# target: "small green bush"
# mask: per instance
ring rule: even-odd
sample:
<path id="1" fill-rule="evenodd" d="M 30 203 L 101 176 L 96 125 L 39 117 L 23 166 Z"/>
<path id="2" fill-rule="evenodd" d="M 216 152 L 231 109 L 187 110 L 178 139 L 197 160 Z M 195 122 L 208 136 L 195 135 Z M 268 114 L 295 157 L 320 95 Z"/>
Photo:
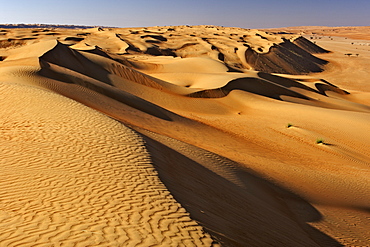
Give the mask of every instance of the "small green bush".
<path id="1" fill-rule="evenodd" d="M 325 139 L 319 138 L 316 140 L 316 144 L 326 144 L 324 140 Z"/>

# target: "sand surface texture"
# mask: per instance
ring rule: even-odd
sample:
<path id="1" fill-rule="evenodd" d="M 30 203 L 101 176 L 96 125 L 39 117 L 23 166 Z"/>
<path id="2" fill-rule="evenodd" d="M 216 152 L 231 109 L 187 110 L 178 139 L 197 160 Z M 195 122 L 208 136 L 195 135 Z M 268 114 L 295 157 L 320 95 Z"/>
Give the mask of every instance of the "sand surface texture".
<path id="1" fill-rule="evenodd" d="M 210 26 L 178 26 L 116 29 L 0 29 L 0 246 L 311 246 L 370 246 L 370 85 L 369 80 L 370 52 L 370 30 L 362 27 L 339 30 L 341 35 L 333 36 L 333 28 L 311 27 L 267 31 Z"/>

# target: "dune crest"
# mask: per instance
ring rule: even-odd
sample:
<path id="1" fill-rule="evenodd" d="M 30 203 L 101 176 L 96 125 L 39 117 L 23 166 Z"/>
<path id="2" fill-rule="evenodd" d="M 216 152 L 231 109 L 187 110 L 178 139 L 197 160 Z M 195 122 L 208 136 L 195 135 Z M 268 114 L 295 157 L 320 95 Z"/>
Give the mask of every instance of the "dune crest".
<path id="1" fill-rule="evenodd" d="M 330 43 L 330 39 L 321 47 L 296 33 L 254 30 L 213 26 L 171 26 L 142 28 L 42 29 L 0 29 L 0 99 L 3 107 L 0 111 L 1 198 L 0 205 L 0 245 L 11 246 L 54 245 L 81 246 L 91 245 L 106 246 L 367 246 L 370 242 L 369 202 L 370 132 L 370 91 L 362 90 L 364 83 L 350 84 L 335 74 L 361 79 L 365 72 L 346 69 L 370 64 L 370 53 L 363 50 L 360 56 L 345 57 L 338 42 Z"/>

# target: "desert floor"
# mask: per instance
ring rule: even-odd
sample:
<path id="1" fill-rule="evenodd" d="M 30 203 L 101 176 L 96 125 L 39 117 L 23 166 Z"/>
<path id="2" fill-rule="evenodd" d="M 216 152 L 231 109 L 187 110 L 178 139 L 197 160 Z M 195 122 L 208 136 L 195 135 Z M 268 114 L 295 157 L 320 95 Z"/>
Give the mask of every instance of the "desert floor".
<path id="1" fill-rule="evenodd" d="M 258 30 L 209 26 L 178 26 L 116 29 L 0 29 L 0 246 L 311 246 L 370 246 L 370 27 L 331 28 L 323 27 L 302 27 L 282 29 Z"/>

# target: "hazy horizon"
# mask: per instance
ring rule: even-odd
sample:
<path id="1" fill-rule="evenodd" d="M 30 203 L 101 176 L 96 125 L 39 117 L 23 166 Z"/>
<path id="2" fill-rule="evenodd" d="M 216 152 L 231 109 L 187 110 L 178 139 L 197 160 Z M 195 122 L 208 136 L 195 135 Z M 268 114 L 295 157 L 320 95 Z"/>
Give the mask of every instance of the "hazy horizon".
<path id="1" fill-rule="evenodd" d="M 23 23 L 32 24 L 36 23 L 47 24 L 102 26 L 127 27 L 161 26 L 172 25 L 213 25 L 248 28 L 268 28 L 294 26 L 363 26 L 370 22 L 370 17 L 368 13 L 370 9 L 370 1 L 360 0 L 355 3 L 341 0 L 336 2 L 314 0 L 309 2 L 288 0 L 276 2 L 271 0 L 253 1 L 232 0 L 228 1 L 212 1 L 208 0 L 200 1 L 191 0 L 187 1 L 175 1 L 163 0 L 147 2 L 142 0 L 121 2 L 116 0 L 99 1 L 95 0 L 89 1 L 82 0 L 78 1 L 66 0 L 62 2 L 50 0 L 41 0 L 29 1 L 22 0 L 15 2 L 7 1 L 1 4 L 4 10 L 0 19 L 1 24 L 18 24 Z"/>

